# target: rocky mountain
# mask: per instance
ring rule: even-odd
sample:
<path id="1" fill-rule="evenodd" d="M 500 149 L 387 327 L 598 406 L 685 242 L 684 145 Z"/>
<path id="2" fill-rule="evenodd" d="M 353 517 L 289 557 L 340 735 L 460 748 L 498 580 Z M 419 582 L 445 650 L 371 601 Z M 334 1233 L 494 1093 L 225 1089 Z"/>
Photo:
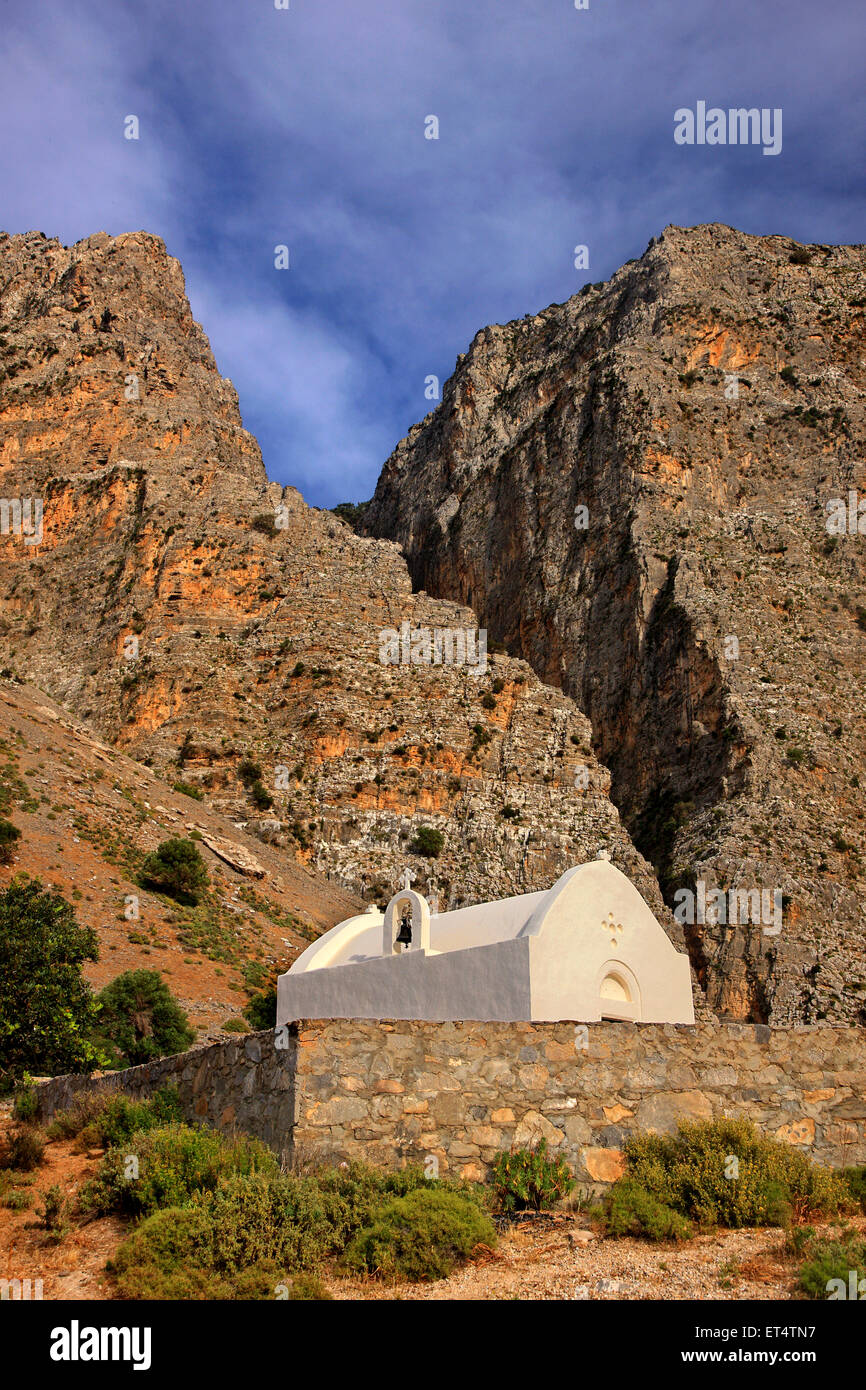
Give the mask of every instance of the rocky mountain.
<path id="1" fill-rule="evenodd" d="M 711 1008 L 735 1017 L 773 1020 L 866 1019 L 866 884 L 863 867 L 866 748 L 863 673 L 866 645 L 866 442 L 864 435 L 864 331 L 866 252 L 862 246 L 800 246 L 782 236 L 758 237 L 715 225 L 671 228 L 607 281 L 523 320 L 484 328 L 461 357 L 436 409 L 400 443 L 385 466 L 362 525 L 367 533 L 399 542 L 417 589 L 472 606 L 491 636 L 573 700 L 590 722 L 595 755 L 612 773 L 611 796 L 638 848 L 654 863 L 667 903 L 689 912 L 686 894 L 720 889 L 721 908 L 684 925 L 693 964 Z M 783 920 L 747 921 L 731 889 L 779 894 Z"/>
<path id="2" fill-rule="evenodd" d="M 297 861 L 343 895 L 380 903 L 390 897 L 407 862 L 422 887 L 446 906 L 546 887 L 566 868 L 604 850 L 632 877 L 678 942 L 683 936 L 662 901 L 653 869 L 637 852 L 609 796 L 610 773 L 593 752 L 591 724 L 567 693 L 540 679 L 529 662 L 491 649 L 485 664 L 425 661 L 425 632 L 459 656 L 458 640 L 478 657 L 477 619 L 467 606 L 413 591 L 406 563 L 393 541 L 358 536 L 332 513 L 308 508 L 295 490 L 268 482 L 256 442 L 243 427 L 234 388 L 220 376 L 204 334 L 191 316 L 180 267 L 158 238 L 142 233 L 92 236 L 70 247 L 30 232 L 0 239 L 0 491 L 7 502 L 0 584 L 0 667 L 51 695 L 83 726 L 140 767 L 142 796 L 152 774 L 204 797 L 204 805 L 265 845 L 287 867 Z"/>

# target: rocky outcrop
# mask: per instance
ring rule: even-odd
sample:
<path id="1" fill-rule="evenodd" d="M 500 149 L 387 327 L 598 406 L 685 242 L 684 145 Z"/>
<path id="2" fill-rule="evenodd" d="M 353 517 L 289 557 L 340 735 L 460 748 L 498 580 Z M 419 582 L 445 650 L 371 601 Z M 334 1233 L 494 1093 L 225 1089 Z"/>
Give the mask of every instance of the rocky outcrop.
<path id="1" fill-rule="evenodd" d="M 612 796 L 638 847 L 654 862 L 669 905 L 682 887 L 777 891 L 784 897 L 782 932 L 738 920 L 695 922 L 685 927 L 692 961 L 713 1009 L 752 1020 L 864 1019 L 866 989 L 863 779 L 866 755 L 862 676 L 866 647 L 866 535 L 827 533 L 828 501 L 866 498 L 863 341 L 866 258 L 862 247 L 798 246 L 785 237 L 756 238 L 718 225 L 667 231 L 639 259 L 561 305 L 479 332 L 459 362 L 437 408 L 398 445 L 365 512 L 364 529 L 399 542 L 417 588 L 472 605 L 493 638 L 574 699 L 591 722 L 593 750 L 612 773 Z"/>

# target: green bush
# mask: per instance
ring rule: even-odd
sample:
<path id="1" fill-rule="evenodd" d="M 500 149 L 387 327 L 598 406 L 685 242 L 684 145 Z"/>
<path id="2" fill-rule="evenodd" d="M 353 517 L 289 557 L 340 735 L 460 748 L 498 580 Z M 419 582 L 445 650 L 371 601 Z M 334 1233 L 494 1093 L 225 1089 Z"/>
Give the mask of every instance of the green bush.
<path id="1" fill-rule="evenodd" d="M 13 1105 L 13 1117 L 20 1122 L 29 1123 L 35 1120 L 38 1109 L 38 1098 L 35 1086 L 31 1083 L 22 1081 L 16 1088 Z"/>
<path id="2" fill-rule="evenodd" d="M 480 1241 L 493 1245 L 496 1236 L 483 1207 L 483 1190 L 452 1182 L 427 1182 L 419 1166 L 385 1174 L 359 1163 L 300 1174 L 280 1173 L 275 1158 L 265 1150 L 263 1162 L 237 1161 L 237 1146 L 210 1131 L 195 1131 L 179 1127 L 136 1134 L 106 1157 L 90 1192 L 81 1199 L 84 1209 L 127 1211 L 146 1217 L 119 1249 L 113 1268 L 122 1295 L 129 1298 L 330 1298 L 318 1280 L 298 1277 L 340 1254 L 354 1237 L 373 1232 L 384 1216 L 389 1221 L 395 1253 L 389 1268 L 422 1270 L 404 1277 L 432 1278 L 449 1265 Z M 392 1204 L 419 1199 L 423 1210 L 412 1217 L 413 1231 L 393 1220 Z M 124 1175 L 125 1157 L 133 1152 L 139 1160 L 139 1179 L 128 1182 Z M 447 1198 L 450 1204 L 444 1214 L 436 1210 L 436 1198 Z M 416 1239 L 421 1242 L 413 1258 L 402 1250 Z"/>
<path id="3" fill-rule="evenodd" d="M 289 1301 L 316 1301 L 333 1300 L 333 1296 L 319 1277 L 310 1273 L 302 1273 L 295 1276 L 289 1285 L 287 1297 Z"/>
<path id="4" fill-rule="evenodd" d="M 251 787 L 256 781 L 260 782 L 262 777 L 262 768 L 260 764 L 245 756 L 238 765 L 238 774 L 241 780 L 247 788 Z"/>
<path id="5" fill-rule="evenodd" d="M 189 1205 L 197 1192 L 214 1190 L 222 1180 L 234 1174 L 277 1174 L 278 1166 L 276 1156 L 260 1142 L 246 1136 L 228 1139 L 214 1131 L 177 1124 L 137 1131 L 107 1153 L 96 1175 L 82 1191 L 82 1206 L 95 1211 L 148 1215 L 164 1207 Z M 137 1161 L 137 1177 L 127 1176 L 129 1157 Z"/>
<path id="6" fill-rule="evenodd" d="M 841 1175 L 846 1183 L 854 1201 L 859 1203 L 862 1211 L 866 1214 L 866 1165 L 858 1167 L 846 1167 L 841 1170 Z"/>
<path id="7" fill-rule="evenodd" d="M 21 835 L 20 830 L 10 821 L 4 817 L 0 816 L 0 864 L 8 865 L 12 862 L 15 846 Z"/>
<path id="8" fill-rule="evenodd" d="M 274 804 L 274 800 L 267 791 L 264 785 L 259 779 L 250 784 L 248 789 L 252 799 L 255 808 L 259 810 L 266 810 L 271 808 Z"/>
<path id="9" fill-rule="evenodd" d="M 213 1269 L 207 1258 L 212 1246 L 212 1233 L 207 1214 L 199 1209 L 166 1208 L 148 1217 L 124 1241 L 107 1267 L 114 1277 L 121 1297 L 137 1301 L 172 1300 L 216 1300 L 246 1298 L 272 1298 L 278 1278 L 276 1271 L 246 1270 L 242 1290 L 235 1281 Z"/>
<path id="10" fill-rule="evenodd" d="M 121 1144 L 137 1132 L 182 1121 L 183 1113 L 176 1088 L 165 1087 L 146 1100 L 135 1102 L 121 1094 L 110 1095 L 99 1113 L 82 1130 L 86 1138 L 108 1148 Z"/>
<path id="11" fill-rule="evenodd" d="M 433 827 L 427 826 L 420 826 L 417 830 L 415 836 L 408 846 L 409 852 L 432 858 L 438 857 L 442 850 L 445 842 L 443 832 Z"/>
<path id="12" fill-rule="evenodd" d="M 141 886 L 163 893 L 183 903 L 196 905 L 208 881 L 207 869 L 193 840 L 173 836 L 159 845 L 157 849 L 145 857 L 139 878 Z"/>
<path id="13" fill-rule="evenodd" d="M 198 801 L 204 801 L 204 793 L 201 787 L 181 780 L 173 783 L 173 790 Z"/>
<path id="14" fill-rule="evenodd" d="M 124 972 L 108 984 L 97 997 L 100 1012 L 94 1032 L 94 1040 L 114 1066 L 135 1066 L 151 1060 L 185 1051 L 195 1039 L 195 1032 L 189 1025 L 186 1015 L 172 995 L 158 971 L 141 969 Z"/>
<path id="15" fill-rule="evenodd" d="M 645 1236 L 653 1240 L 684 1240 L 692 1236 L 691 1222 L 661 1201 L 637 1181 L 626 1177 L 616 1182 L 602 1200 L 601 1211 L 606 1233 L 611 1236 Z"/>
<path id="16" fill-rule="evenodd" d="M 484 1189 L 453 1179 L 427 1179 L 421 1165 L 410 1165 L 398 1170 L 379 1170 L 356 1160 L 343 1166 L 315 1168 L 311 1175 L 330 1202 L 331 1219 L 335 1229 L 334 1248 L 339 1249 L 360 1229 L 371 1224 L 383 1203 L 393 1198 L 403 1197 L 419 1189 L 453 1192 L 483 1208 L 485 1200 Z"/>
<path id="17" fill-rule="evenodd" d="M 392 1198 L 381 1207 L 374 1222 L 357 1233 L 348 1244 L 343 1257 L 344 1267 L 355 1272 L 372 1274 L 389 1279 L 415 1282 L 445 1278 L 481 1244 L 491 1247 L 496 1245 L 496 1233 L 488 1215 L 472 1200 L 454 1192 L 418 1188 L 403 1197 Z"/>
<path id="18" fill-rule="evenodd" d="M 197 1196 L 194 1204 L 207 1212 L 213 1235 L 213 1250 L 208 1258 L 220 1269 L 232 1274 L 264 1262 L 287 1271 L 309 1269 L 318 1265 L 341 1245 L 337 1206 L 324 1194 L 314 1178 L 288 1174 L 266 1173 L 224 1178 L 214 1191 Z"/>
<path id="19" fill-rule="evenodd" d="M 98 1053 L 88 1038 L 96 1016 L 95 996 L 82 975 L 82 962 L 99 958 L 96 932 L 77 923 L 73 907 L 55 892 L 43 888 L 39 881 L 16 878 L 0 897 L 0 1078 L 8 1084 L 26 1073 L 50 1075 L 67 1072 L 88 1072 L 99 1063 Z"/>
<path id="20" fill-rule="evenodd" d="M 197 1192 L 188 1207 L 159 1210 L 144 1220 L 120 1247 L 111 1267 L 122 1295 L 127 1298 L 166 1299 L 276 1298 L 283 1289 L 288 1300 L 330 1298 L 329 1293 L 315 1276 L 296 1273 L 316 1266 L 333 1250 L 335 1229 L 328 1215 L 327 1204 L 313 1179 L 275 1173 L 226 1178 L 214 1190 Z"/>
<path id="21" fill-rule="evenodd" d="M 23 1125 L 7 1136 L 4 1148 L 0 1154 L 0 1168 L 28 1171 L 35 1169 L 44 1161 L 45 1136 L 39 1129 L 29 1125 Z"/>
<path id="22" fill-rule="evenodd" d="M 804 1249 L 805 1259 L 800 1269 L 798 1281 L 799 1287 L 808 1298 L 828 1300 L 833 1296 L 838 1298 L 850 1296 L 850 1273 L 854 1273 L 857 1283 L 866 1277 L 866 1239 L 853 1230 L 843 1230 L 834 1237 L 813 1237 L 806 1242 Z M 841 1280 L 842 1288 L 827 1287 L 831 1280 Z"/>
<path id="23" fill-rule="evenodd" d="M 42 1195 L 42 1205 L 37 1211 L 40 1225 L 46 1230 L 54 1243 L 60 1243 L 71 1230 L 70 1214 L 71 1210 L 69 1201 L 66 1197 L 60 1184 L 53 1184 Z"/>
<path id="24" fill-rule="evenodd" d="M 574 1180 L 570 1169 L 561 1155 L 555 1158 L 548 1156 L 546 1139 L 542 1138 L 534 1149 L 522 1148 L 497 1155 L 493 1167 L 492 1176 L 495 1198 L 500 1210 L 508 1214 L 527 1209 L 540 1210 L 548 1208 L 574 1190 Z"/>
<path id="25" fill-rule="evenodd" d="M 842 1174 L 811 1164 L 808 1158 L 792 1146 L 759 1133 L 748 1120 L 722 1119 L 709 1122 L 681 1122 L 675 1135 L 640 1134 L 629 1139 L 624 1146 L 627 1170 L 605 1199 L 605 1222 L 610 1220 L 611 1200 L 618 1201 L 617 1187 L 628 1183 L 627 1201 L 634 1205 L 634 1190 L 638 1188 L 661 1205 L 705 1228 L 780 1225 L 815 1214 L 832 1215 L 851 1206 L 851 1195 Z"/>

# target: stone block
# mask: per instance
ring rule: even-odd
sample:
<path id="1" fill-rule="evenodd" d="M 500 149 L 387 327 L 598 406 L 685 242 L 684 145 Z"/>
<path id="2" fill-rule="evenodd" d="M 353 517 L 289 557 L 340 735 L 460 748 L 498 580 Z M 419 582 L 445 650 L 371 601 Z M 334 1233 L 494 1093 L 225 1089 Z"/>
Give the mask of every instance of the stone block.
<path id="1" fill-rule="evenodd" d="M 600 1147 L 590 1147 L 582 1149 L 582 1156 L 588 1176 L 594 1181 L 606 1183 L 613 1183 L 621 1176 L 625 1168 L 625 1159 L 623 1154 L 620 1150 Z"/>
<path id="2" fill-rule="evenodd" d="M 531 1110 L 525 1113 L 518 1122 L 514 1133 L 513 1140 L 515 1147 L 535 1146 L 540 1138 L 545 1138 L 551 1147 L 558 1146 L 565 1137 L 564 1131 L 557 1128 L 539 1112 Z"/>
<path id="3" fill-rule="evenodd" d="M 815 1121 L 810 1117 L 806 1117 L 784 1124 L 775 1131 L 776 1138 L 793 1145 L 802 1146 L 813 1145 L 815 1137 Z"/>
<path id="4" fill-rule="evenodd" d="M 713 1113 L 710 1100 L 699 1090 L 680 1092 L 661 1092 L 647 1097 L 637 1108 L 637 1128 L 663 1133 L 675 1131 L 679 1119 L 700 1120 L 710 1120 Z"/>

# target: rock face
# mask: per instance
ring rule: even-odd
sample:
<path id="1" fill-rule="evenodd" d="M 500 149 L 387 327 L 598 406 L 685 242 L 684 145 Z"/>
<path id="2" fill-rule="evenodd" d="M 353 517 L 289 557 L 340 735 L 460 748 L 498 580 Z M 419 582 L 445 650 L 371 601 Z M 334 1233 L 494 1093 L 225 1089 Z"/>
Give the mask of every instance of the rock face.
<path id="1" fill-rule="evenodd" d="M 474 606 L 481 623 L 546 682 L 571 696 L 591 721 L 593 750 L 612 772 L 612 796 L 638 847 L 654 862 L 668 904 L 682 887 L 781 893 L 784 924 L 730 920 L 730 894 L 718 921 L 696 920 L 685 929 L 693 965 L 714 1010 L 756 1021 L 863 1020 L 866 982 L 863 786 L 866 752 L 862 673 L 866 649 L 866 505 L 857 531 L 856 506 L 866 495 L 863 344 L 866 256 L 862 247 L 799 246 L 783 237 L 757 238 L 719 225 L 667 230 L 639 260 L 566 302 L 519 321 L 483 329 L 459 361 L 436 410 L 401 442 L 386 464 L 363 524 L 368 533 L 396 540 L 406 554 L 415 587 Z M 844 501 L 853 529 L 830 535 L 826 525 Z"/>
<path id="2" fill-rule="evenodd" d="M 113 238 L 101 233 L 68 248 L 37 233 L 0 239 L 0 494 L 20 503 L 25 522 L 0 537 L 0 665 L 48 692 L 116 748 L 194 792 L 281 853 L 371 901 L 387 901 L 407 860 L 421 889 L 439 896 L 441 907 L 548 887 L 565 869 L 607 848 L 681 946 L 682 935 L 662 902 L 654 872 L 635 849 L 608 794 L 610 775 L 590 749 L 590 723 L 567 694 L 542 682 L 527 662 L 492 652 L 485 672 L 467 665 L 382 664 L 382 632 L 421 629 L 476 632 L 476 617 L 467 607 L 414 592 L 397 544 L 357 536 L 331 513 L 308 508 L 295 490 L 268 483 L 257 444 L 242 426 L 234 388 L 220 376 L 202 330 L 192 319 L 179 266 L 157 238 L 141 232 Z M 43 504 L 41 536 L 27 535 L 25 501 L 35 515 L 35 498 Z M 415 842 L 422 826 L 441 831 L 444 842 L 437 856 L 430 836 Z"/>

